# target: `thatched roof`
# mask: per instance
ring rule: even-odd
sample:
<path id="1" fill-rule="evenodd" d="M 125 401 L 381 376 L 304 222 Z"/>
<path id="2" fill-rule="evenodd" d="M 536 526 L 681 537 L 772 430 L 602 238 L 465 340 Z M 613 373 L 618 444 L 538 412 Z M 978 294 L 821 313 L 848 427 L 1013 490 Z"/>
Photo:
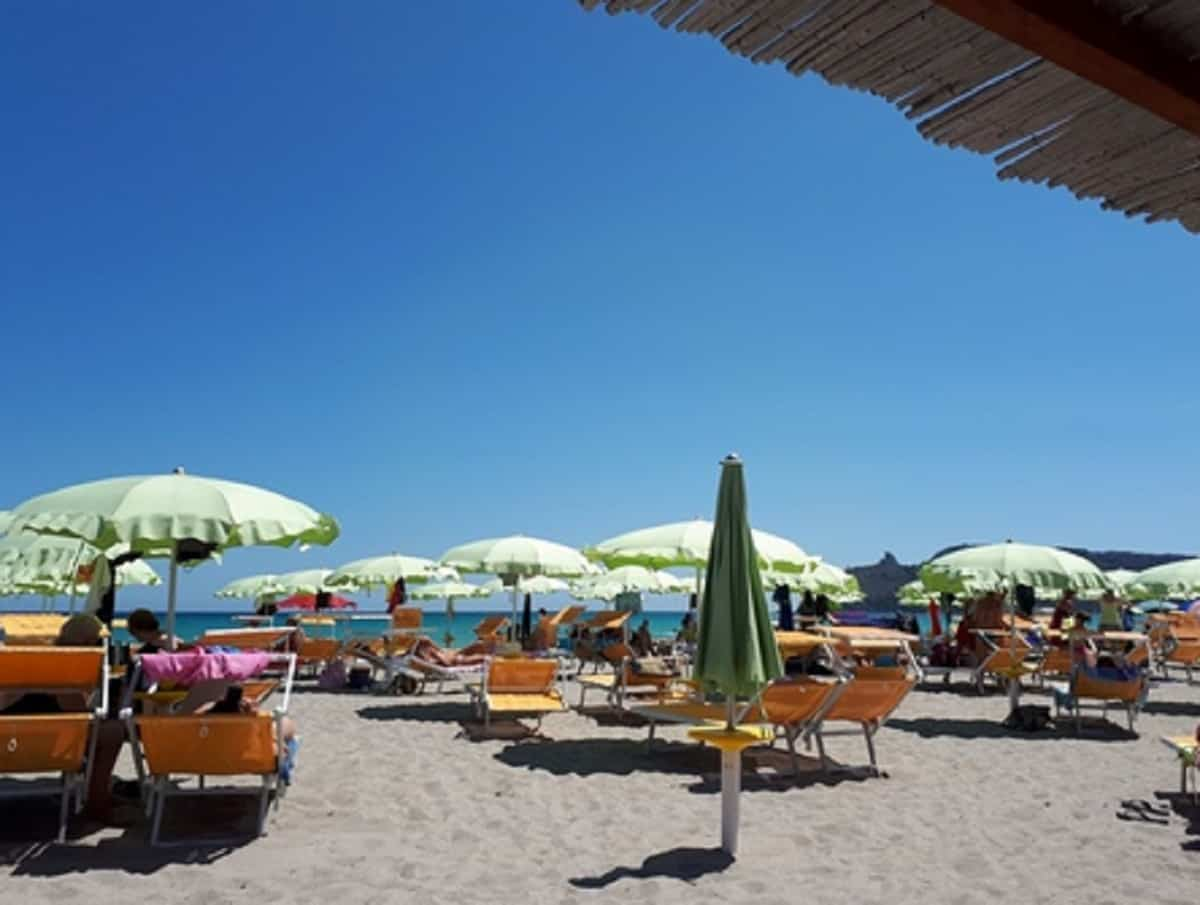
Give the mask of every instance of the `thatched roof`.
<path id="1" fill-rule="evenodd" d="M 1153 221 L 1174 219 L 1191 232 L 1200 232 L 1200 1 L 1192 0 L 578 0 L 584 8 L 650 14 L 662 27 L 716 37 L 733 53 L 760 63 L 780 63 L 796 75 L 814 71 L 831 83 L 882 96 L 915 121 L 920 134 L 931 141 L 995 156 L 999 177 L 1067 187 L 1079 197 L 1100 199 L 1105 207 Z"/>

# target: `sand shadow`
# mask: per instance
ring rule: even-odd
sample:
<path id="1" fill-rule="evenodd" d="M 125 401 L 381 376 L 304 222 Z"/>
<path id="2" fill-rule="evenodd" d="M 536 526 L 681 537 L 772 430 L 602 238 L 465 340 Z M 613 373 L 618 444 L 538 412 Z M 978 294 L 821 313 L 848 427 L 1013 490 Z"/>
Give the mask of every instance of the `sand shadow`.
<path id="1" fill-rule="evenodd" d="M 355 712 L 359 718 L 370 721 L 432 722 L 439 723 L 460 723 L 469 718 L 472 712 L 470 707 L 467 703 L 437 702 L 427 703 L 373 705 L 360 708 Z"/>
<path id="2" fill-rule="evenodd" d="M 657 740 L 651 749 L 644 742 L 627 739 L 581 739 L 563 740 L 543 739 L 539 744 L 510 746 L 498 752 L 494 758 L 508 766 L 547 771 L 555 775 L 589 776 L 598 774 L 624 776 L 641 772 L 693 778 L 687 790 L 699 794 L 715 794 L 720 792 L 720 754 L 714 749 L 692 743 Z M 790 755 L 782 748 L 755 747 L 743 753 L 742 790 L 748 792 L 784 792 L 815 785 L 836 785 L 846 781 L 860 781 L 869 777 L 871 773 L 836 765 L 827 772 L 821 771 L 818 759 L 801 754 L 797 756 L 798 773 L 793 772 Z"/>
<path id="3" fill-rule="evenodd" d="M 1156 701 L 1149 698 L 1140 708 L 1142 712 L 1155 715 L 1183 717 L 1195 717 L 1200 716 L 1200 702 L 1166 701 Z"/>
<path id="4" fill-rule="evenodd" d="M 581 716 L 590 719 L 599 726 L 613 728 L 642 728 L 648 725 L 646 718 L 636 713 L 626 710 L 619 710 L 603 705 L 598 705 L 593 707 L 575 708 L 575 712 Z"/>
<path id="5" fill-rule="evenodd" d="M 471 742 L 500 741 L 521 742 L 533 741 L 545 743 L 550 741 L 541 731 L 516 720 L 493 721 L 486 725 L 480 720 L 462 720 L 460 724 L 460 736 Z"/>
<path id="6" fill-rule="evenodd" d="M 734 857 L 719 848 L 713 849 L 687 848 L 680 847 L 649 856 L 637 868 L 618 866 L 598 876 L 569 878 L 568 882 L 574 887 L 584 889 L 601 889 L 623 879 L 641 879 L 670 878 L 692 883 L 704 876 L 725 871 L 735 862 Z"/>
<path id="7" fill-rule="evenodd" d="M 950 737 L 969 740 L 1014 739 L 1033 741 L 1045 741 L 1071 739 L 1111 742 L 1130 741 L 1138 739 L 1138 734 L 1107 720 L 1096 718 L 1086 718 L 1081 721 L 1080 731 L 1076 732 L 1071 719 L 1065 718 L 1058 724 L 1053 724 L 1035 732 L 1025 732 L 1007 728 L 998 720 L 972 719 L 922 718 L 911 719 L 893 718 L 887 722 L 887 728 L 916 734 L 923 738 Z"/>
<path id="8" fill-rule="evenodd" d="M 1180 817 L 1187 821 L 1184 832 L 1187 838 L 1179 844 L 1183 850 L 1191 852 L 1200 852 L 1200 804 L 1191 793 L 1177 792 L 1156 792 L 1154 798 L 1167 804 L 1175 815 Z"/>
<path id="9" fill-rule="evenodd" d="M 0 820 L 0 866 L 12 868 L 12 876 L 50 877 L 103 870 L 145 875 L 176 864 L 211 864 L 254 840 L 253 831 L 256 821 L 257 804 L 247 796 L 215 796 L 203 799 L 169 801 L 163 825 L 163 840 L 182 844 L 152 848 L 149 844 L 149 820 L 141 816 L 132 826 L 121 830 L 110 829 L 81 816 L 72 816 L 68 825 L 67 844 L 57 844 L 58 804 L 50 799 L 28 799 L 21 802 L 21 821 Z M 206 841 L 204 835 L 225 837 L 220 842 Z M 102 833 L 93 843 L 90 838 Z"/>

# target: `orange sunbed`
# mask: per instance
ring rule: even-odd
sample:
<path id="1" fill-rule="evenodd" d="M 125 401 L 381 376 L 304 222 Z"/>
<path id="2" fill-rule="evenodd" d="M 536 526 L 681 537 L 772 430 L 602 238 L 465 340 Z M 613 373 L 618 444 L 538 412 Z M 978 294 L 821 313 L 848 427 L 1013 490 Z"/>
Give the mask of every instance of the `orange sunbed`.
<path id="1" fill-rule="evenodd" d="M 480 710 L 486 727 L 495 714 L 515 719 L 524 716 L 536 716 L 539 729 L 544 714 L 563 711 L 567 708 L 556 686 L 558 662 L 553 659 L 493 659 L 488 661 L 479 697 Z"/>
<path id="2" fill-rule="evenodd" d="M 0 646 L 0 691 L 12 694 L 36 692 L 50 694 L 79 693 L 87 702 L 98 696 L 95 708 L 87 712 L 60 714 L 0 715 L 0 774 L 31 774 L 55 772 L 62 775 L 58 840 L 64 842 L 72 800 L 78 810 L 82 804 L 96 745 L 98 722 L 107 712 L 107 663 L 105 647 L 78 648 L 23 646 Z M 15 789 L 8 797 L 43 793 L 40 789 Z"/>

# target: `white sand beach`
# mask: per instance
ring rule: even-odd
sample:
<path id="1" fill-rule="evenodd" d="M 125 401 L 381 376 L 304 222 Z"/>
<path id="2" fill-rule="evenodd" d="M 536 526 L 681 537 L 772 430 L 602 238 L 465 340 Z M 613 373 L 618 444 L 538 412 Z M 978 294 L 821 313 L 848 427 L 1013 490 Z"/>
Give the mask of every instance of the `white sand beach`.
<path id="1" fill-rule="evenodd" d="M 3 901 L 39 905 L 85 899 L 94 905 L 140 900 L 164 903 L 413 901 L 426 903 L 619 901 L 666 903 L 703 900 L 749 901 L 769 905 L 806 901 L 1091 902 L 1149 901 L 1161 905 L 1192 902 L 1200 879 L 1200 812 L 1178 799 L 1178 766 L 1158 737 L 1189 732 L 1200 718 L 1200 692 L 1180 682 L 1157 683 L 1133 740 L 1114 726 L 1020 737 L 999 726 L 1008 704 L 999 693 L 980 698 L 966 689 L 914 692 L 878 737 L 883 778 L 821 778 L 812 760 L 799 783 L 790 778 L 781 752 L 751 753 L 743 786 L 741 850 L 732 864 L 718 850 L 719 790 L 716 755 L 685 742 L 682 729 L 665 730 L 666 743 L 647 754 L 645 729 L 572 713 L 547 718 L 542 738 L 514 740 L 499 727 L 488 740 L 472 740 L 465 694 L 389 697 L 300 690 L 292 707 L 304 738 L 298 776 L 264 838 L 222 849 L 195 844 L 153 851 L 145 845 L 145 827 L 87 831 L 63 847 L 28 842 L 52 837 L 53 805 L 3 804 Z M 166 830 L 220 830 L 246 809 L 217 800 L 177 804 Z M 1125 799 L 1144 799 L 1171 810 L 1165 824 L 1121 821 L 1115 815 Z M 832 738 L 830 754 L 847 765 L 867 762 L 861 737 Z"/>

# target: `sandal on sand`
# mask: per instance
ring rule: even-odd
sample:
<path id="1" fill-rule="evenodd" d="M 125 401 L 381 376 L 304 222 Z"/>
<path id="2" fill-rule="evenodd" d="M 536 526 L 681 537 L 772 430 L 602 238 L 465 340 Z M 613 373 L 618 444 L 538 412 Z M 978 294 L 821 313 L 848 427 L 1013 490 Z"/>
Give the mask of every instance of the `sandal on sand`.
<path id="1" fill-rule="evenodd" d="M 1121 809 L 1116 812 L 1116 817 L 1124 821 L 1151 823 L 1165 825 L 1169 823 L 1169 810 L 1157 808 L 1145 801 L 1135 800 L 1121 801 Z"/>

